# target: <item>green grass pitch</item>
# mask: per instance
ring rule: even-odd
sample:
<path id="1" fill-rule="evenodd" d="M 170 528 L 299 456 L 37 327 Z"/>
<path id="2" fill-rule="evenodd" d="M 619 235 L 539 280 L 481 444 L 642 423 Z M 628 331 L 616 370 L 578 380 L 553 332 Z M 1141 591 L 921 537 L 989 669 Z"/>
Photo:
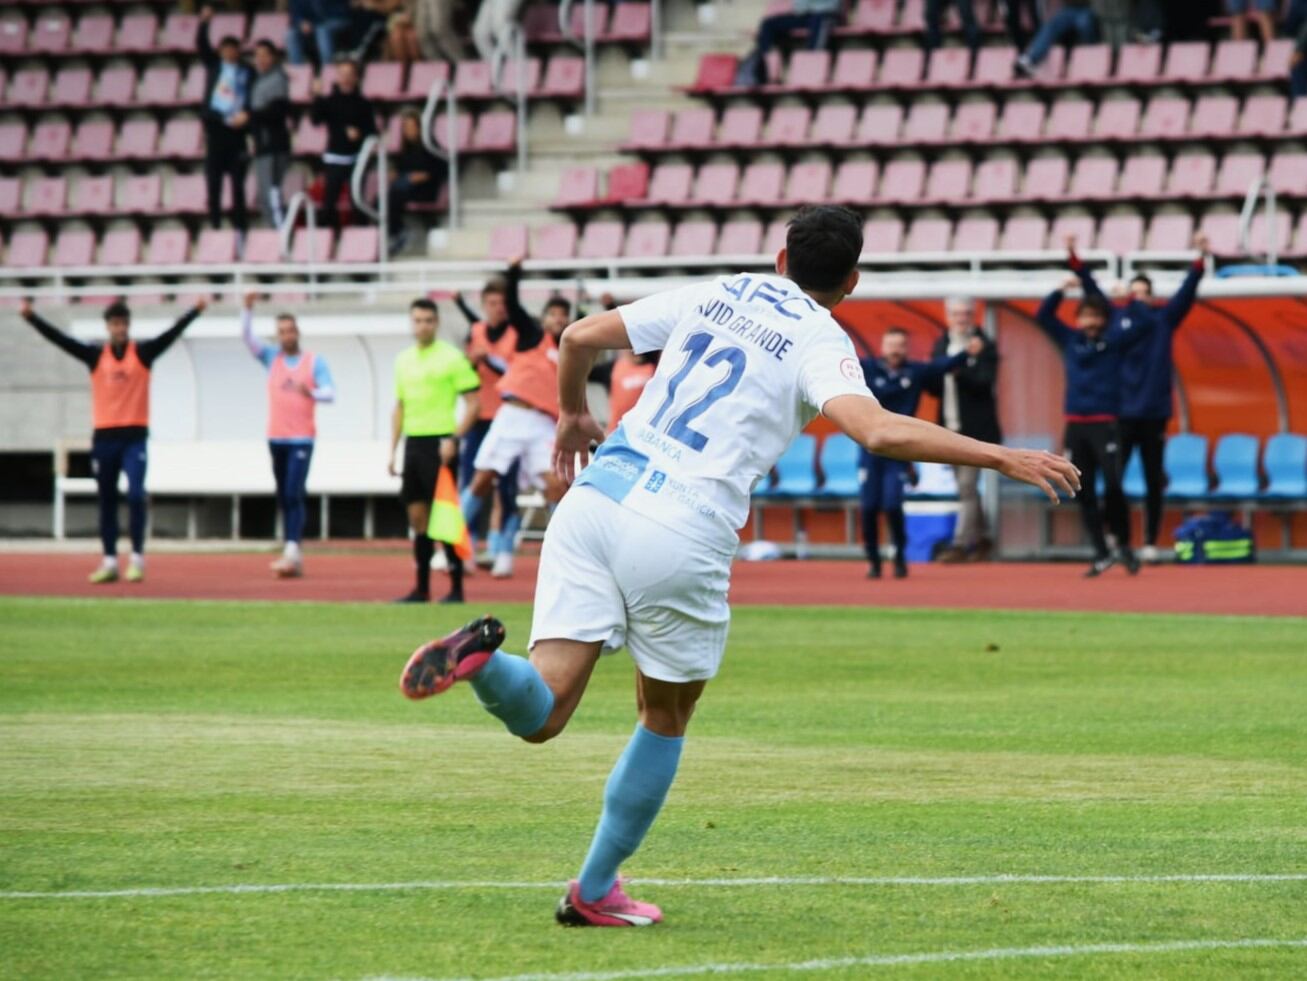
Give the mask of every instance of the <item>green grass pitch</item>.
<path id="1" fill-rule="evenodd" d="M 662 969 L 765 964 L 745 977 L 786 978 L 804 961 L 810 978 L 1130 977 L 1266 978 L 1307 977 L 1307 946 L 1211 948 L 877 964 L 873 958 L 1008 949 L 1307 939 L 1307 620 L 782 608 L 737 608 L 725 667 L 702 701 L 668 805 L 628 874 L 674 881 L 631 890 L 663 905 L 668 922 L 651 930 L 565 931 L 551 921 L 557 882 L 573 875 L 588 844 L 606 775 L 633 726 L 632 666 L 624 654 L 604 660 L 569 732 L 543 748 L 513 741 L 462 686 L 429 703 L 406 703 L 395 687 L 407 651 L 462 619 L 456 611 L 347 605 L 0 600 L 0 976 L 67 978 L 487 978 L 519 975 L 637 977 Z M 165 887 L 420 881 L 454 884 L 444 888 L 72 898 L 13 894 Z M 1129 882 L 694 885 L 679 879 L 986 876 L 1136 876 Z M 1296 874 L 1296 881 L 1146 881 L 1136 877 L 1210 874 Z M 523 648 L 530 610 L 504 608 L 511 651 Z"/>

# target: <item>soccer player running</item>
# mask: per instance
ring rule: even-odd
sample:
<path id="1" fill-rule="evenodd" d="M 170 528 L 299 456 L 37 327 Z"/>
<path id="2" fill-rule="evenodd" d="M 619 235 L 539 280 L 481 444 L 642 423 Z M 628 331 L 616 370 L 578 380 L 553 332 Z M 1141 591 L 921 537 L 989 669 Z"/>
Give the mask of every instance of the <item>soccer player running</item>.
<path id="1" fill-rule="evenodd" d="M 282 556 L 271 564 L 272 573 L 281 578 L 299 577 L 303 574 L 302 539 L 306 513 L 306 485 L 315 442 L 317 404 L 333 402 L 335 395 L 333 381 L 325 359 L 301 350 L 299 329 L 293 314 L 281 313 L 276 316 L 277 346 L 266 344 L 256 338 L 253 329 L 253 312 L 257 295 L 251 293 L 246 295 L 242 312 L 242 335 L 249 352 L 268 370 L 268 438 L 279 507 L 282 513 L 285 542 Z"/>
<path id="2" fill-rule="evenodd" d="M 1014 450 L 979 442 L 881 407 L 866 386 L 851 342 L 829 312 L 857 285 L 863 219 L 845 208 L 807 208 L 792 220 L 775 274 L 740 274 L 666 292 L 575 322 L 562 337 L 559 367 L 560 411 L 554 462 L 561 478 L 570 482 L 603 433 L 585 403 L 586 376 L 597 353 L 604 350 L 665 351 L 655 378 L 560 503 L 545 534 L 528 659 L 502 651 L 503 626 L 488 616 L 415 651 L 402 674 L 401 688 L 410 698 L 426 698 L 466 679 L 483 706 L 522 740 L 542 744 L 564 731 L 601 653 L 627 645 L 636 665 L 638 726 L 606 783 L 602 816 L 580 873 L 557 907 L 556 919 L 567 925 L 648 926 L 663 918 L 657 906 L 628 898 L 618 877 L 619 865 L 636 851 L 653 822 L 674 779 L 693 707 L 722 660 L 729 620 L 727 597 L 732 559 L 754 485 L 770 470 L 794 436 L 819 412 L 873 453 L 898 458 L 987 467 L 1042 488 L 1053 500 L 1079 486 L 1071 463 L 1050 453 Z"/>
<path id="3" fill-rule="evenodd" d="M 176 341 L 208 304 L 201 299 L 164 333 L 143 342 L 130 340 L 130 311 L 123 302 L 114 302 L 103 311 L 108 339 L 105 344 L 81 342 L 54 327 L 34 312 L 31 302 L 24 299 L 19 314 L 46 339 L 87 366 L 90 373 L 93 423 L 91 460 L 98 490 L 99 528 L 103 551 L 102 564 L 88 578 L 94 584 L 112 583 L 120 577 L 117 557 L 119 488 L 119 475 L 126 474 L 131 552 L 126 581 L 141 582 L 144 577 L 144 551 L 147 522 L 146 478 L 151 372 L 154 362 Z"/>
<path id="4" fill-rule="evenodd" d="M 400 439 L 404 440 L 401 495 L 414 537 L 413 548 L 416 573 L 415 588 L 398 602 L 423 603 L 430 601 L 430 573 L 435 544 L 428 534 L 432 503 L 441 467 L 454 468 L 458 457 L 458 442 L 468 434 L 478 417 L 480 381 L 472 365 L 459 349 L 437 337 L 439 323 L 437 306 L 430 299 L 420 298 L 410 304 L 411 329 L 416 343 L 397 355 L 394 369 L 396 402 L 392 416 L 392 443 L 388 468 L 391 475 L 400 475 L 396 460 Z M 463 603 L 464 565 L 452 544 L 444 543 L 451 590 L 440 602 Z M 463 398 L 462 416 L 458 417 L 458 399 Z"/>
<path id="5" fill-rule="evenodd" d="M 895 549 L 894 562 L 895 578 L 908 577 L 906 557 L 907 538 L 903 499 L 911 465 L 903 460 L 875 454 L 862 448 L 859 463 L 861 520 L 865 550 L 869 565 L 868 578 L 880 578 L 883 572 L 879 538 L 880 513 L 885 512 Z M 881 359 L 869 358 L 860 362 L 860 367 L 870 389 L 885 410 L 911 416 L 915 415 L 923 390 L 966 363 L 968 350 L 922 362 L 908 361 L 908 335 L 902 328 L 891 328 L 883 335 Z"/>
<path id="6" fill-rule="evenodd" d="M 1141 305 L 1150 312 L 1156 322 L 1146 339 L 1131 350 L 1121 365 L 1122 394 L 1120 426 L 1122 467 L 1128 462 L 1132 453 L 1138 448 L 1145 482 L 1145 543 L 1139 554 L 1143 561 L 1158 562 L 1157 544 L 1162 520 L 1165 477 L 1163 467 L 1166 432 L 1173 410 L 1173 337 L 1195 304 L 1199 284 L 1205 272 L 1209 247 L 1207 237 L 1201 232 L 1195 236 L 1194 244 L 1199 254 L 1190 267 L 1178 291 L 1162 306 L 1156 304 L 1151 277 L 1141 273 L 1130 280 L 1128 303 Z M 1086 296 L 1104 296 L 1092 274 L 1076 254 L 1074 237 L 1067 240 L 1070 267 L 1079 279 Z"/>

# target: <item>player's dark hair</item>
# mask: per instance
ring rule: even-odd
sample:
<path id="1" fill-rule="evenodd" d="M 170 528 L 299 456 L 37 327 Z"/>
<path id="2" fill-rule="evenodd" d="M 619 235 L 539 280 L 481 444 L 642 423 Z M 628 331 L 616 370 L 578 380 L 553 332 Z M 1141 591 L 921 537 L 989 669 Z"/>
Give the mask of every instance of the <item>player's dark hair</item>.
<path id="1" fill-rule="evenodd" d="M 1148 289 L 1151 295 L 1154 289 L 1153 282 L 1149 275 L 1142 273 L 1138 273 L 1132 278 L 1131 283 L 1143 283 Z"/>
<path id="2" fill-rule="evenodd" d="M 434 301 L 428 298 L 417 298 L 410 305 L 410 311 L 415 310 L 422 310 L 431 312 L 438 317 L 438 308 Z"/>
<path id="3" fill-rule="evenodd" d="M 487 295 L 499 295 L 506 298 L 508 289 L 506 280 L 500 276 L 496 276 L 487 280 L 483 287 L 481 292 L 483 297 Z"/>
<path id="4" fill-rule="evenodd" d="M 260 40 L 256 43 L 255 47 L 265 49 L 275 58 L 280 58 L 281 54 L 281 50 L 275 43 L 270 40 L 265 38 Z"/>
<path id="5" fill-rule="evenodd" d="M 282 312 L 277 314 L 275 319 L 278 321 L 289 321 L 298 328 L 298 324 L 295 316 L 288 312 Z"/>
<path id="6" fill-rule="evenodd" d="M 232 35 L 226 35 L 220 40 L 218 45 L 219 49 L 225 48 L 230 46 L 239 49 L 240 45 L 240 42 L 238 38 Z"/>
<path id="7" fill-rule="evenodd" d="M 899 335 L 906 338 L 908 335 L 908 331 L 901 327 L 891 327 L 886 330 L 884 336 Z"/>
<path id="8" fill-rule="evenodd" d="M 103 315 L 105 322 L 116 319 L 122 319 L 130 321 L 131 317 L 129 309 L 125 303 L 121 301 L 115 301 L 105 308 Z"/>
<path id="9" fill-rule="evenodd" d="M 788 223 L 786 245 L 788 258 L 787 275 L 803 289 L 824 292 L 834 290 L 841 286 L 856 267 L 863 248 L 862 217 L 849 209 L 838 206 L 821 205 L 802 208 Z"/>
<path id="10" fill-rule="evenodd" d="M 559 308 L 563 310 L 565 316 L 570 317 L 572 308 L 570 301 L 563 297 L 559 296 L 551 296 L 544 305 L 543 309 L 545 313 L 554 308 Z"/>
<path id="11" fill-rule="evenodd" d="M 1110 320 L 1111 314 L 1111 306 L 1109 302 L 1105 297 L 1092 295 L 1083 298 L 1077 307 L 1077 314 L 1081 313 L 1087 310 L 1097 312 L 1105 321 Z"/>

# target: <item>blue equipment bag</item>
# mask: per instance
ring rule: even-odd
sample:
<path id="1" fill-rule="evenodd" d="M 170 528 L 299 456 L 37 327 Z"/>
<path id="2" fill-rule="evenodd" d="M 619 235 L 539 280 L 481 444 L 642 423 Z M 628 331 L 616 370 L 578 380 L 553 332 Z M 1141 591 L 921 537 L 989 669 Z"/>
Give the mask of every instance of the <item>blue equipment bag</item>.
<path id="1" fill-rule="evenodd" d="M 1255 562 L 1255 546 L 1251 532 L 1236 522 L 1229 512 L 1219 511 L 1190 517 L 1175 532 L 1177 561 L 1183 564 L 1246 564 Z"/>

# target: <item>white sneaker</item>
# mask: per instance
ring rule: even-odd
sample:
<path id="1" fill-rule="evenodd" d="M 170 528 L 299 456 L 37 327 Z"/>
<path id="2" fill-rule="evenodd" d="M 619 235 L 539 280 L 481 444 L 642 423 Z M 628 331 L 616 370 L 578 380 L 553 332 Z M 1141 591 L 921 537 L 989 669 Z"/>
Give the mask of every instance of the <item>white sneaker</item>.
<path id="1" fill-rule="evenodd" d="M 1139 559 L 1145 564 L 1156 565 L 1161 563 L 1161 555 L 1158 548 L 1153 545 L 1145 545 L 1139 549 L 1138 554 Z"/>
<path id="2" fill-rule="evenodd" d="M 492 577 L 502 579 L 510 578 L 513 572 L 514 556 L 512 552 L 504 552 L 496 555 L 491 572 Z"/>
<path id="3" fill-rule="evenodd" d="M 442 543 L 437 542 L 435 551 L 430 562 L 430 570 L 438 572 L 448 572 L 448 564 Z"/>

